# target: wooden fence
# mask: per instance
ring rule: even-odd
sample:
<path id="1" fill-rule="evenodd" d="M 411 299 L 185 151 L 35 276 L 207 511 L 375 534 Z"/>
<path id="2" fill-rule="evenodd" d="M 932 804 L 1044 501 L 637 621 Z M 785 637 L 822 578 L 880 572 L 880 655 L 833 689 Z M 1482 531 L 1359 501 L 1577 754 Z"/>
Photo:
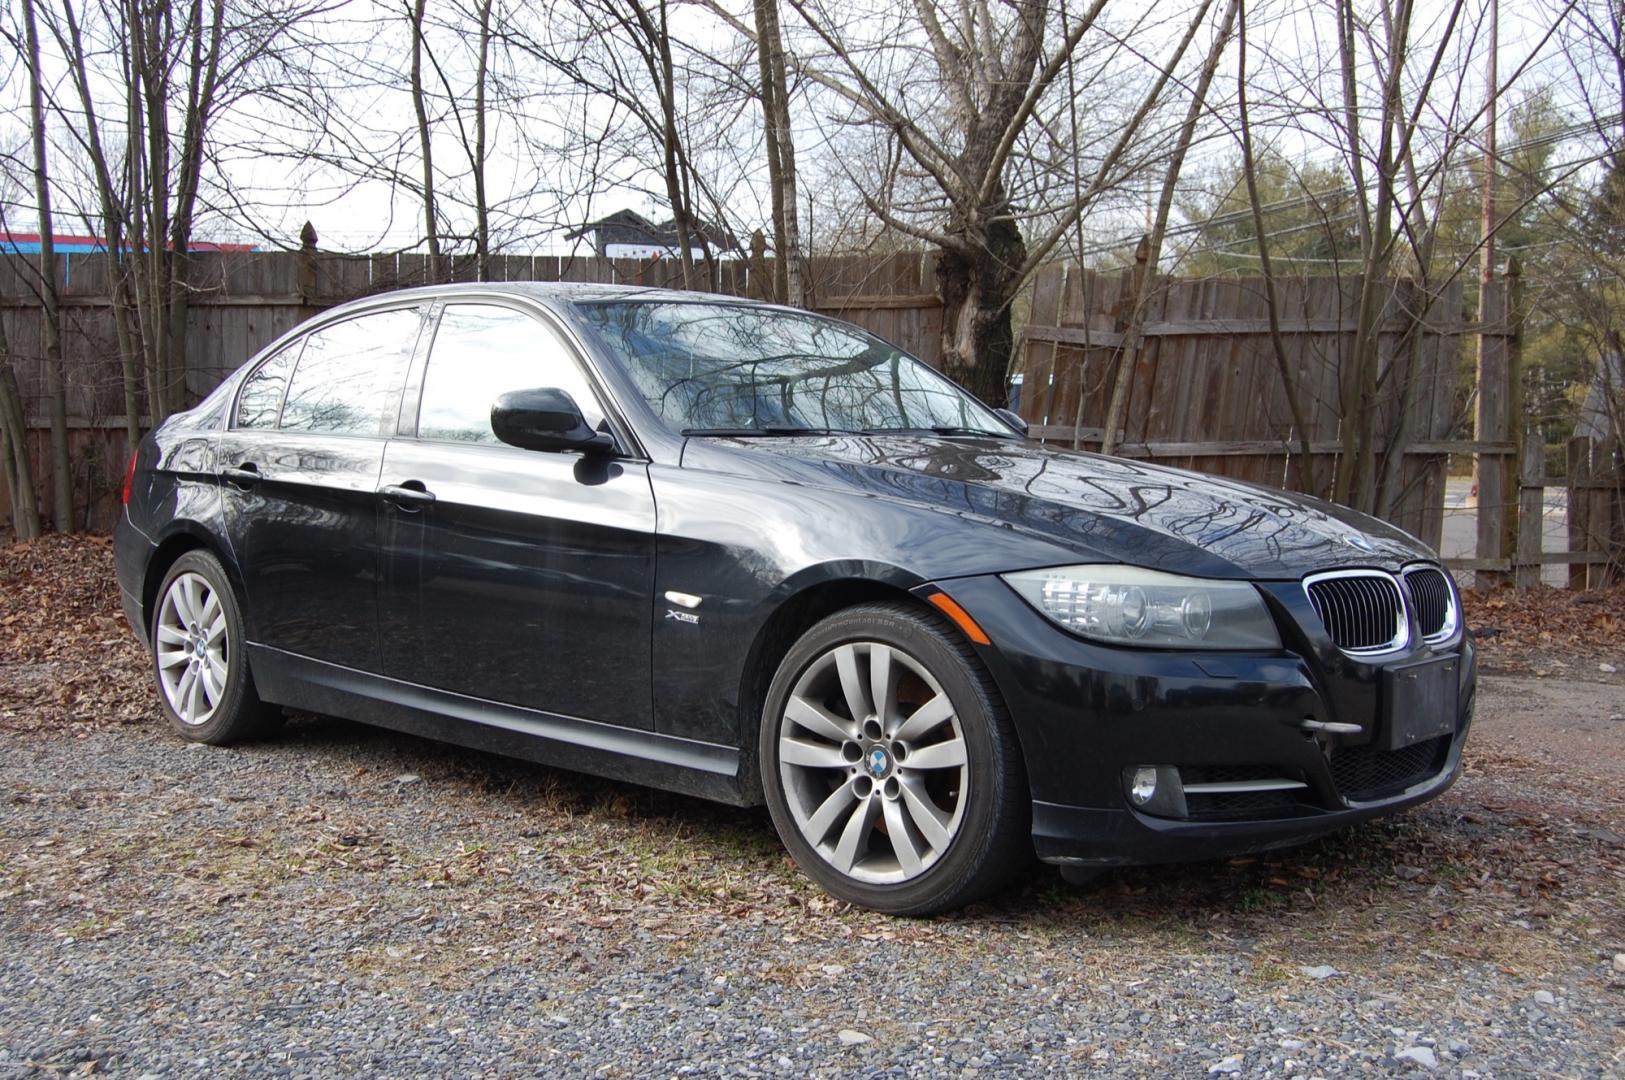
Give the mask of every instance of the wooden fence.
<path id="1" fill-rule="evenodd" d="M 190 297 L 185 344 L 186 387 L 190 398 L 198 400 L 261 348 L 298 323 L 331 306 L 366 295 L 425 283 L 476 280 L 473 258 L 412 255 L 349 256 L 306 250 L 253 253 L 196 253 L 189 260 Z M 116 496 L 124 461 L 122 380 L 109 300 L 106 255 L 57 255 L 56 274 L 61 301 L 71 448 L 75 471 L 75 520 L 84 528 L 107 529 L 117 514 Z M 815 257 L 807 274 L 812 308 L 859 324 L 931 363 L 938 356 L 942 320 L 931 255 Z M 47 449 L 44 326 L 34 259 L 0 253 L 0 315 L 13 354 L 30 423 L 36 486 L 45 518 L 50 516 L 51 462 Z M 489 280 L 582 282 L 681 287 L 681 266 L 671 260 L 495 256 L 486 263 Z M 771 265 L 726 260 L 701 287 L 728 294 L 761 298 Z M 9 492 L 0 489 L 0 515 L 9 520 Z"/>
<path id="2" fill-rule="evenodd" d="M 1098 449 L 1117 374 L 1130 365 L 1118 453 L 1283 487 L 1295 486 L 1300 475 L 1299 444 L 1270 340 L 1267 302 L 1260 281 L 1228 279 L 1160 280 L 1133 327 L 1135 271 L 1102 273 L 1052 265 L 1036 275 L 1021 344 L 1019 410 L 1037 437 L 1065 445 Z M 1391 289 L 1383 315 L 1377 434 L 1385 446 L 1401 423 L 1400 400 L 1408 401 L 1395 452 L 1403 454 L 1391 519 L 1437 548 L 1441 539 L 1449 455 L 1473 454 L 1479 490 L 1476 552 L 1451 564 L 1488 584 L 1537 582 L 1542 565 L 1567 564 L 1572 585 L 1597 585 L 1616 578 L 1625 542 L 1618 443 L 1571 444 L 1566 479 L 1546 477 L 1538 439 L 1522 439 L 1518 398 L 1517 289 L 1494 282 L 1481 294 L 1479 323 L 1467 323 L 1460 283 L 1429 299 L 1402 281 Z M 190 264 L 191 297 L 185 346 L 188 393 L 199 398 L 271 340 L 326 307 L 367 294 L 430 282 L 475 280 L 472 258 L 411 255 L 348 256 L 307 251 L 196 254 Z M 55 267 L 61 297 L 78 523 L 104 529 L 113 521 L 124 456 L 121 378 L 108 300 L 108 262 L 104 255 L 62 255 Z M 808 274 L 811 307 L 862 325 L 932 364 L 938 358 L 943 317 L 929 254 L 814 258 Z M 1352 345 L 1353 280 L 1302 279 L 1280 283 L 1281 329 L 1305 405 L 1314 469 L 1324 479 L 1340 451 L 1341 406 L 1338 372 Z M 0 310 L 30 416 L 36 484 L 48 516 L 50 479 L 45 427 L 43 318 L 33 260 L 0 254 Z M 497 255 L 486 266 L 492 280 L 592 282 L 677 287 L 682 269 L 671 262 Z M 1540 545 L 1544 489 L 1567 483 L 1569 551 L 1543 552 Z M 720 262 L 706 287 L 728 294 L 760 297 L 769 267 L 746 261 Z M 1476 356 L 1473 439 L 1458 439 L 1458 384 Z M 1423 325 L 1419 349 L 1399 348 L 1414 312 Z M 0 515 L 9 515 L 8 493 L 0 489 Z"/>
<path id="3" fill-rule="evenodd" d="M 1244 279 L 1159 280 L 1141 310 L 1142 324 L 1133 332 L 1135 270 L 1107 273 L 1050 266 L 1037 277 L 1030 320 L 1024 332 L 1025 372 L 1018 409 L 1041 436 L 1068 445 L 1099 448 L 1112 391 L 1127 364 L 1127 397 L 1116 453 L 1280 487 L 1297 487 L 1302 466 L 1299 442 L 1270 334 L 1269 312 L 1261 281 Z M 1467 332 L 1459 283 L 1429 302 L 1403 281 L 1388 294 L 1379 345 L 1383 371 L 1376 426 L 1379 445 L 1387 445 L 1400 421 L 1401 388 L 1409 388 L 1400 452 L 1404 454 L 1391 520 L 1436 547 L 1441 539 L 1447 455 L 1462 448 L 1451 441 L 1462 338 Z M 1319 277 L 1279 283 L 1280 327 L 1307 423 L 1313 470 L 1324 483 L 1336 463 L 1342 419 L 1338 373 L 1353 344 L 1354 282 Z M 1400 348 L 1412 311 L 1421 314 L 1423 329 L 1419 349 Z"/>
<path id="4" fill-rule="evenodd" d="M 1439 549 L 1444 541 L 1446 472 L 1452 454 L 1474 459 L 1474 554 L 1445 560 L 1480 586 L 1537 584 L 1542 566 L 1567 564 L 1570 585 L 1596 587 L 1618 579 L 1625 546 L 1619 443 L 1573 440 L 1566 477 L 1546 477 L 1539 436 L 1524 437 L 1519 387 L 1519 304 L 1516 274 L 1482 286 L 1477 323 L 1467 322 L 1460 282 L 1429 298 L 1408 282 L 1395 282 L 1386 299 L 1380 324 L 1376 443 L 1402 455 L 1389 519 Z M 1280 487 L 1302 487 L 1302 434 L 1296 429 L 1274 348 L 1264 283 L 1257 279 L 1158 280 L 1136 316 L 1137 269 L 1106 273 L 1054 266 L 1039 272 L 1030 317 L 1022 335 L 1024 371 L 1017 404 L 1036 436 L 1064 445 L 1100 449 L 1111 397 L 1126 364 L 1127 398 L 1115 453 Z M 1323 488 L 1341 452 L 1343 413 L 1340 373 L 1354 346 L 1358 279 L 1312 278 L 1278 282 L 1279 330 L 1301 399 L 1313 472 Z M 1542 551 L 1545 489 L 1567 486 L 1568 551 Z M 1467 422 L 1463 407 L 1471 409 L 1473 439 L 1456 437 Z M 1471 395 L 1462 392 L 1464 373 L 1475 362 Z M 1419 320 L 1419 341 L 1407 336 Z"/>

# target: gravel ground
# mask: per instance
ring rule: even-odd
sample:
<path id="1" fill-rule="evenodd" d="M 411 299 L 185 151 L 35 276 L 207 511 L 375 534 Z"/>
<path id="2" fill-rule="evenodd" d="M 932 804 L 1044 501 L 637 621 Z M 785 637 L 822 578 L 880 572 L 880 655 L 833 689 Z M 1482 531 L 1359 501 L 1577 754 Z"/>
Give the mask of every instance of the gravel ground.
<path id="1" fill-rule="evenodd" d="M 1118 872 L 1089 889 L 1073 889 L 1040 867 L 1005 897 L 948 918 L 908 922 L 848 909 L 811 888 L 784 856 L 766 815 L 615 785 L 332 720 L 296 717 L 279 740 L 228 751 L 186 745 L 165 732 L 139 686 L 110 700 L 90 670 L 120 681 L 140 667 L 98 604 L 67 598 L 51 609 L 83 632 L 51 653 L 0 640 L 0 1078 L 109 1071 L 139 1076 L 732 1075 L 1625 1076 L 1625 845 L 1625 698 L 1618 675 L 1600 671 L 1561 678 L 1487 677 L 1464 780 L 1433 804 L 1307 847 L 1262 858 Z"/>
<path id="2" fill-rule="evenodd" d="M 1094 889 L 1074 890 L 1042 870 L 999 902 L 939 921 L 900 921 L 843 908 L 805 885 L 782 854 L 765 816 L 594 781 L 330 720 L 297 719 L 280 741 L 230 751 L 184 745 L 155 725 L 0 735 L 0 1077 L 103 1068 L 161 1075 L 272 1074 L 920 1075 L 1061 1073 L 1283 1076 L 1423 1072 L 1445 1075 L 1618 1075 L 1625 1066 L 1625 978 L 1611 958 L 1625 949 L 1625 849 L 1617 760 L 1591 751 L 1554 771 L 1554 738 L 1527 757 L 1516 754 L 1517 713 L 1565 705 L 1565 724 L 1599 726 L 1594 737 L 1625 741 L 1625 723 L 1579 715 L 1595 687 L 1568 683 L 1561 704 L 1539 697 L 1556 684 L 1494 679 L 1487 685 L 1472 772 L 1430 807 L 1271 859 L 1121 872 Z"/>

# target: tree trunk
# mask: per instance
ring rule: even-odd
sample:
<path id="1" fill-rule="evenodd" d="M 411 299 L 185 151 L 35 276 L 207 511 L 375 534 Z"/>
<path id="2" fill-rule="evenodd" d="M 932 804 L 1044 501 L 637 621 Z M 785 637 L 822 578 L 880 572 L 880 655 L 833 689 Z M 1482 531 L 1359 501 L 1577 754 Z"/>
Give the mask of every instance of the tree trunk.
<path id="1" fill-rule="evenodd" d="M 39 38 L 33 0 L 23 0 L 22 7 L 28 55 L 34 179 L 40 230 L 39 279 L 44 320 L 45 370 L 52 464 L 52 515 L 54 528 L 61 533 L 73 532 L 73 474 L 67 425 L 66 386 L 61 330 L 61 318 L 54 253 L 54 222 L 46 145 Z"/>
<path id="2" fill-rule="evenodd" d="M 1135 294 L 1137 301 L 1117 372 L 1105 419 L 1101 453 L 1112 454 L 1117 449 L 1117 433 L 1123 428 L 1130 382 L 1143 335 L 1147 305 L 1152 302 L 1161 249 L 1174 199 L 1175 189 L 1205 104 L 1206 98 L 1235 21 L 1241 0 L 1230 0 L 1222 25 L 1214 39 L 1195 88 L 1172 156 L 1165 172 L 1143 266 Z"/>
<path id="3" fill-rule="evenodd" d="M 424 43 L 422 28 L 427 0 L 416 0 L 411 16 L 413 44 L 410 73 L 412 98 L 416 117 L 420 151 L 422 156 L 422 193 L 427 249 L 430 259 L 427 279 L 430 284 L 437 280 L 440 251 L 438 235 L 431 139 L 422 76 L 422 62 Z"/>
<path id="4" fill-rule="evenodd" d="M 804 306 L 805 299 L 797 213 L 797 185 L 793 139 L 790 123 L 787 82 L 777 0 L 755 0 L 755 9 L 765 135 L 774 228 L 775 270 L 774 279 L 776 300 L 796 306 Z"/>
<path id="5" fill-rule="evenodd" d="M 479 9 L 479 46 L 475 93 L 475 145 L 472 166 L 475 192 L 476 234 L 476 264 L 477 280 L 489 281 L 489 220 L 486 190 L 486 139 L 487 135 L 486 92 L 490 50 L 492 0 L 484 0 Z"/>
<path id="6" fill-rule="evenodd" d="M 1318 497 L 1325 494 L 1318 480 L 1310 423 L 1296 375 L 1286 349 L 1281 324 L 1281 307 L 1255 167 L 1251 122 L 1246 94 L 1248 38 L 1243 6 L 1238 16 L 1237 105 L 1243 171 L 1268 312 L 1269 341 L 1298 441 L 1298 489 Z"/>
<path id="7" fill-rule="evenodd" d="M 125 450 L 126 456 L 134 454 L 142 438 L 141 419 L 141 382 L 139 348 L 130 327 L 129 272 L 124 260 L 124 252 L 110 250 L 108 255 L 112 289 L 112 314 L 119 348 L 126 442 Z"/>
<path id="8" fill-rule="evenodd" d="M 61 10 L 66 36 L 61 24 L 49 24 L 70 71 L 85 125 L 84 145 L 93 169 L 107 258 L 110 308 L 119 353 L 126 437 L 126 454 L 133 453 L 140 440 L 141 400 L 139 342 L 130 325 L 131 312 L 130 273 L 125 243 L 127 204 L 123 201 L 114 181 L 107 148 L 103 142 L 96 97 L 89 87 L 89 63 L 72 0 L 63 0 Z M 120 56 L 121 69 L 127 73 L 127 52 Z"/>
<path id="9" fill-rule="evenodd" d="M 676 113 L 674 65 L 668 26 L 666 0 L 659 0 L 659 27 L 655 29 L 644 14 L 642 20 L 651 39 L 650 45 L 658 59 L 657 86 L 661 108 L 664 170 L 668 197 L 672 211 L 684 289 L 694 289 L 694 272 L 690 235 L 690 209 L 684 186 L 680 159 L 680 135 Z"/>
<path id="10" fill-rule="evenodd" d="M 1019 271 L 1026 257 L 1025 242 L 1003 206 L 988 216 L 993 219 L 981 230 L 967 224 L 953 231 L 966 238 L 963 246 L 940 250 L 935 273 L 943 306 L 941 369 L 949 377 L 992 407 L 1004 407 L 1008 397 L 1007 375 L 1014 348 L 1011 303 L 1020 285 Z"/>
<path id="11" fill-rule="evenodd" d="M 168 382 L 167 412 L 180 411 L 190 404 L 185 380 L 187 369 L 185 350 L 187 316 L 191 291 L 189 247 L 205 152 L 205 131 L 213 111 L 224 30 L 225 4 L 213 4 L 205 26 L 203 0 L 193 0 L 187 27 L 188 47 L 187 91 L 184 106 L 184 123 L 172 219 L 168 239 L 173 256 L 167 261 L 167 307 L 165 331 L 172 370 Z"/>
<path id="12" fill-rule="evenodd" d="M 0 467 L 10 488 L 13 532 L 18 540 L 29 540 L 38 537 L 41 531 L 26 435 L 26 417 L 3 324 L 0 324 Z"/>

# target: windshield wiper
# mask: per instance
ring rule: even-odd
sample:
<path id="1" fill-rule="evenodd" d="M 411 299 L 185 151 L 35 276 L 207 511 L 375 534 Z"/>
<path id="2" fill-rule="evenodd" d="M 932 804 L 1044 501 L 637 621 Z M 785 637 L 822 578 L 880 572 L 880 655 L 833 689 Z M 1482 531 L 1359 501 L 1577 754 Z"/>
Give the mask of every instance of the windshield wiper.
<path id="1" fill-rule="evenodd" d="M 770 425 L 758 427 L 683 428 L 680 434 L 686 437 L 702 436 L 723 437 L 799 436 L 809 435 L 818 436 L 859 434 L 859 432 L 827 428 Z"/>
<path id="2" fill-rule="evenodd" d="M 1012 432 L 1007 433 L 965 426 L 947 425 L 898 428 L 883 428 L 865 429 L 863 435 L 919 435 L 968 436 L 1003 439 L 1018 437 Z"/>

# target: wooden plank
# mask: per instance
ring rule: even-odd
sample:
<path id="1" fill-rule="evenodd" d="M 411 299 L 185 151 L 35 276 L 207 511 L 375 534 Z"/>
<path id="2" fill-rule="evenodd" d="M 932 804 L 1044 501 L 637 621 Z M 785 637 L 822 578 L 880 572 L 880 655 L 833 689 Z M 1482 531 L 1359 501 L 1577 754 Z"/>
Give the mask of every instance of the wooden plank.
<path id="1" fill-rule="evenodd" d="M 1484 335 L 1479 340 L 1474 438 L 1478 441 L 1502 442 L 1512 440 L 1511 395 L 1511 342 L 1509 338 Z M 1478 558 L 1490 562 L 1508 558 L 1508 503 L 1514 497 L 1510 456 L 1479 455 L 1475 456 L 1475 481 L 1478 494 L 1476 552 Z M 1481 284 L 1480 316 L 1489 321 L 1503 321 L 1508 292 L 1501 281 L 1486 281 Z M 1486 589 L 1509 583 L 1505 575 L 1494 569 L 1475 572 L 1475 588 Z"/>
<path id="2" fill-rule="evenodd" d="M 1567 504 L 1568 545 L 1571 551 L 1580 552 L 1593 550 L 1589 526 L 1590 501 L 1586 491 L 1591 477 L 1590 440 L 1583 438 L 1571 438 L 1566 445 L 1568 482 Z M 1568 584 L 1571 589 L 1584 589 L 1587 584 L 1587 572 L 1583 567 L 1573 566 L 1570 571 Z"/>
<path id="3" fill-rule="evenodd" d="M 911 309 L 939 308 L 943 305 L 941 299 L 936 293 L 910 293 L 897 295 L 860 294 L 837 298 L 821 298 L 816 310 L 832 313 L 853 310 Z"/>
<path id="4" fill-rule="evenodd" d="M 1029 426 L 1029 437 L 1045 441 L 1091 442 L 1100 443 L 1104 431 L 1098 427 L 1075 427 L 1068 425 L 1033 424 Z"/>
<path id="5" fill-rule="evenodd" d="M 1282 437 L 1274 439 L 1209 440 L 1155 440 L 1124 443 L 1123 452 L 1133 451 L 1160 456 L 1194 456 L 1237 457 L 1268 456 L 1299 453 L 1300 445 L 1297 440 Z M 1311 451 L 1318 455 L 1332 455 L 1338 452 L 1341 444 L 1336 440 L 1320 439 L 1311 442 Z M 1072 439 L 1074 427 L 1066 424 L 1047 424 L 1042 426 L 1050 439 Z M 1422 458 L 1441 456 L 1439 451 L 1423 445 L 1405 450 L 1406 455 Z M 1084 439 L 1099 439 L 1101 428 L 1085 426 L 1082 430 Z"/>
<path id="6" fill-rule="evenodd" d="M 1531 561 L 1541 565 L 1575 565 L 1606 566 L 1610 561 L 1607 552 L 1543 552 Z"/>
<path id="7" fill-rule="evenodd" d="M 1541 484 L 1545 466 L 1544 444 L 1537 429 L 1526 433 L 1521 457 L 1519 499 L 1518 537 L 1513 560 L 1516 588 L 1527 588 L 1539 585 L 1541 578 L 1538 558 L 1542 553 L 1544 514 L 1544 490 Z"/>
<path id="8" fill-rule="evenodd" d="M 261 306 L 298 306 L 303 302 L 299 293 L 285 293 L 262 295 L 224 295 L 217 293 L 202 293 L 189 298 L 188 306 L 193 308 Z M 97 309 L 112 306 L 110 297 L 77 296 L 64 298 L 59 306 L 64 311 L 78 308 Z M 6 298 L 0 300 L 0 309 L 21 310 L 37 310 L 39 306 L 36 302 L 23 299 Z"/>
<path id="9" fill-rule="evenodd" d="M 1511 569 L 1510 559 L 1464 558 L 1447 558 L 1442 561 L 1447 568 L 1453 570 L 1474 571 L 1476 580 L 1478 574 L 1489 573 L 1505 573 Z"/>
<path id="10" fill-rule="evenodd" d="M 1124 335 L 1114 331 L 1076 327 L 1037 326 L 1030 323 L 1022 330 L 1022 337 L 1029 342 L 1038 342 L 1074 345 L 1087 348 L 1115 348 L 1123 345 Z"/>
<path id="11" fill-rule="evenodd" d="M 1021 416 L 1031 424 L 1046 424 L 1049 420 L 1057 350 L 1056 344 L 1034 341 L 1026 345 L 1025 372 L 1019 403 Z M 1040 269 L 1034 280 L 1030 322 L 1042 325 L 1059 325 L 1066 270 L 1059 266 L 1047 266 Z"/>
<path id="12" fill-rule="evenodd" d="M 1483 456 L 1508 456 L 1516 454 L 1517 448 L 1515 443 L 1505 440 L 1422 440 L 1409 443 L 1407 453 L 1427 455 L 1442 454 L 1475 454 Z"/>
<path id="13" fill-rule="evenodd" d="M 1539 565 L 1569 565 L 1572 573 L 1577 572 L 1584 574 L 1591 566 L 1606 566 L 1610 560 L 1604 552 L 1545 552 L 1534 558 L 1533 563 Z M 1508 572 L 1514 569 L 1514 559 L 1449 558 L 1442 561 L 1451 569 L 1481 571 Z"/>
<path id="14" fill-rule="evenodd" d="M 1239 458 L 1290 454 L 1295 448 L 1284 441 L 1273 441 L 1156 441 L 1141 443 L 1127 443 L 1121 449 L 1124 456 Z M 1333 441 L 1324 441 L 1311 444 L 1315 453 L 1333 453 L 1339 444 Z"/>
<path id="15" fill-rule="evenodd" d="M 1184 318 L 1148 321 L 1142 331 L 1148 337 L 1171 336 L 1226 337 L 1268 335 L 1271 327 L 1267 318 L 1184 317 Z M 1318 334 L 1351 334 L 1356 330 L 1355 323 L 1335 318 L 1313 318 L 1281 319 L 1280 332 L 1291 335 Z M 1426 325 L 1426 332 L 1443 335 L 1461 334 L 1464 328 L 1446 323 Z M 1402 320 L 1393 319 L 1379 324 L 1379 334 L 1401 333 L 1408 324 Z"/>

